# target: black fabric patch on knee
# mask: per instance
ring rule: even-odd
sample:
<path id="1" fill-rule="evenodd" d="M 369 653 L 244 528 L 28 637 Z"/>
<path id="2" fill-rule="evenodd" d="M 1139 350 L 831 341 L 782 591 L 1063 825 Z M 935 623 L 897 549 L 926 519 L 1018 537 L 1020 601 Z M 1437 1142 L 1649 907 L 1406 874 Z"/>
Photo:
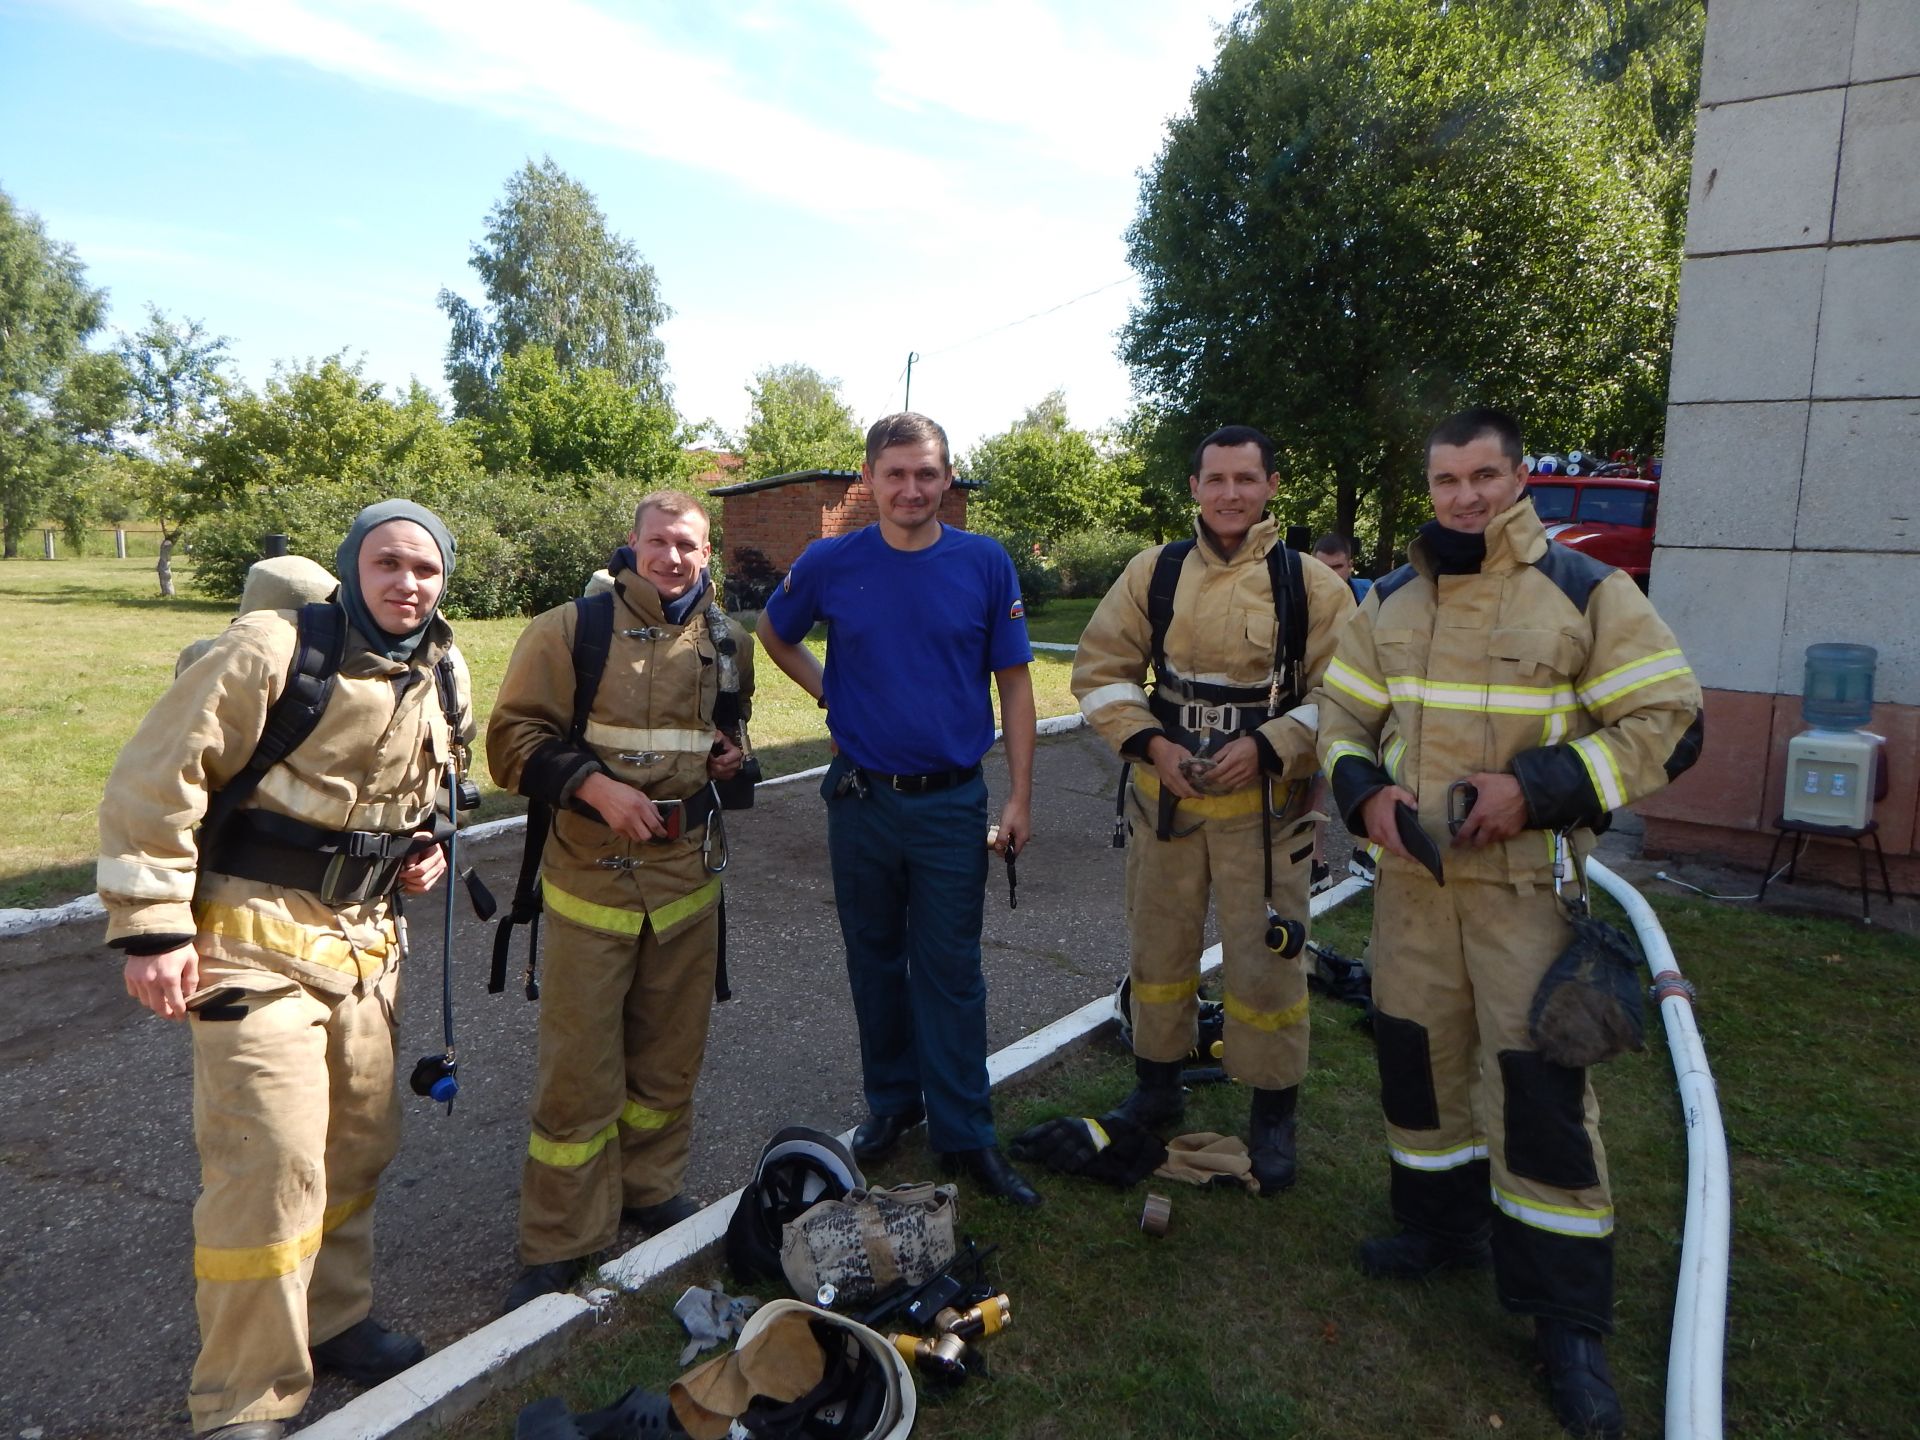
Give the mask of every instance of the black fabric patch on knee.
<path id="1" fill-rule="evenodd" d="M 1503 1307 L 1517 1314 L 1554 1318 L 1609 1333 L 1613 1330 L 1613 1237 L 1574 1237 L 1541 1230 L 1496 1210 L 1492 1237 L 1497 1292 Z"/>
<path id="2" fill-rule="evenodd" d="M 1433 1130 L 1440 1125 L 1426 1028 L 1418 1023 L 1375 1010 L 1374 1031 L 1381 1082 L 1382 1108 L 1389 1123 L 1407 1130 Z"/>
<path id="3" fill-rule="evenodd" d="M 1585 1070 L 1555 1065 L 1536 1052 L 1509 1050 L 1498 1054 L 1505 1094 L 1505 1165 L 1513 1174 L 1547 1185 L 1577 1190 L 1599 1184 L 1592 1143 L 1584 1125 Z"/>

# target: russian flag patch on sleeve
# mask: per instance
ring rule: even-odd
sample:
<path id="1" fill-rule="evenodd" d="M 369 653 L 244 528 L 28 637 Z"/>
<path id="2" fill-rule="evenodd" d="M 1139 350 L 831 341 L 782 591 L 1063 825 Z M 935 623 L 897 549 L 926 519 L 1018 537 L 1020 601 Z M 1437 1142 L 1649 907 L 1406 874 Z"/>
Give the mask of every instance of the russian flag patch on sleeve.
<path id="1" fill-rule="evenodd" d="M 1009 620 L 1023 619 L 1025 613 L 1022 598 L 1016 597 L 1009 611 Z"/>

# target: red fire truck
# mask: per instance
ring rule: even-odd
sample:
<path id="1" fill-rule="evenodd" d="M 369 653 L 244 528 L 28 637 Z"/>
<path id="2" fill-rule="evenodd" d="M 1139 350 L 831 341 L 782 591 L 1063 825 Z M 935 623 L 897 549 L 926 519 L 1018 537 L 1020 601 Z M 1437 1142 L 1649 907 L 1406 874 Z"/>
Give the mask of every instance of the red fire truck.
<path id="1" fill-rule="evenodd" d="M 1653 479 L 1589 474 L 1537 474 L 1530 477 L 1529 492 L 1550 539 L 1630 573 L 1643 590 L 1647 589 L 1657 511 L 1659 482 Z"/>

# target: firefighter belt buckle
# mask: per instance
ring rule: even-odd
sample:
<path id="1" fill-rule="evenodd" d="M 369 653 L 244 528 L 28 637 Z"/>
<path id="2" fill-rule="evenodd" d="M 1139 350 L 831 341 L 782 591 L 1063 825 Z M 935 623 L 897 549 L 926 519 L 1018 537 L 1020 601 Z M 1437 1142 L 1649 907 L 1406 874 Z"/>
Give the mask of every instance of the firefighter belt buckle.
<path id="1" fill-rule="evenodd" d="M 665 831 L 663 836 L 651 839 L 648 843 L 663 843 L 681 838 L 684 832 L 684 816 L 685 802 L 680 800 L 659 800 L 654 802 Z"/>
<path id="2" fill-rule="evenodd" d="M 1189 727 L 1197 732 L 1218 730 L 1227 732 L 1235 727 L 1233 723 L 1235 707 L 1228 705 L 1200 705 L 1198 709 L 1198 723 Z"/>

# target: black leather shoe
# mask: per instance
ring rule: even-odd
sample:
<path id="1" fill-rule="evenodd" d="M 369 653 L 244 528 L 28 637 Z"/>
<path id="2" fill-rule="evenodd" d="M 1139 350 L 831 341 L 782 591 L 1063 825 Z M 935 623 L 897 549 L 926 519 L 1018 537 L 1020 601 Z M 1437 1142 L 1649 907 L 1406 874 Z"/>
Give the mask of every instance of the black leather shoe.
<path id="1" fill-rule="evenodd" d="M 502 1315 L 514 1311 L 542 1295 L 569 1291 L 584 1269 L 584 1259 L 576 1258 L 525 1267 L 507 1293 L 501 1308 Z"/>
<path id="2" fill-rule="evenodd" d="M 1021 1207 L 1039 1207 L 1043 1202 L 1042 1198 L 1020 1174 L 1012 1168 L 997 1146 L 944 1154 L 941 1158 L 942 1169 L 949 1174 L 965 1174 L 974 1180 L 985 1193 Z"/>
<path id="3" fill-rule="evenodd" d="M 369 1317 L 329 1340 L 311 1347 L 310 1353 L 316 1369 L 329 1370 L 359 1384 L 374 1385 L 394 1377 L 426 1357 L 425 1346 L 417 1338 L 393 1333 Z"/>
<path id="4" fill-rule="evenodd" d="M 857 1127 L 853 1135 L 851 1148 L 854 1158 L 864 1160 L 881 1158 L 888 1154 L 904 1135 L 924 1119 L 924 1108 L 917 1107 L 907 1111 L 890 1115 L 874 1115 Z"/>
<path id="5" fill-rule="evenodd" d="M 281 1440 L 285 1433 L 283 1424 L 276 1420 L 256 1420 L 225 1425 L 205 1434 L 200 1440 Z"/>
<path id="6" fill-rule="evenodd" d="M 1536 1344 L 1546 1368 L 1554 1416 L 1569 1434 L 1585 1440 L 1617 1440 L 1624 1434 L 1624 1416 L 1607 1363 L 1602 1336 L 1595 1330 L 1558 1320 L 1539 1317 L 1536 1321 Z"/>
<path id="7" fill-rule="evenodd" d="M 1180 1061 L 1158 1062 L 1135 1057 L 1136 1087 L 1106 1116 L 1113 1116 L 1157 1135 L 1164 1135 L 1180 1125 L 1185 1116 L 1185 1091 L 1181 1082 L 1183 1067 Z"/>
<path id="8" fill-rule="evenodd" d="M 1492 1263 L 1488 1238 L 1484 1233 L 1469 1240 L 1446 1239 L 1419 1232 L 1403 1230 L 1391 1236 L 1368 1239 L 1359 1248 L 1359 1264 L 1364 1273 L 1373 1278 L 1424 1279 L 1445 1269 L 1485 1269 Z"/>
<path id="9" fill-rule="evenodd" d="M 1296 1116 L 1298 1086 L 1277 1090 L 1256 1088 L 1252 1096 L 1249 1151 L 1252 1173 L 1259 1185 L 1261 1198 L 1270 1198 L 1294 1184 L 1297 1176 L 1296 1143 Z"/>
<path id="10" fill-rule="evenodd" d="M 657 1234 L 699 1213 L 702 1207 L 683 1193 L 652 1205 L 623 1207 L 621 1214 L 624 1221 L 638 1225 L 650 1234 Z"/>

